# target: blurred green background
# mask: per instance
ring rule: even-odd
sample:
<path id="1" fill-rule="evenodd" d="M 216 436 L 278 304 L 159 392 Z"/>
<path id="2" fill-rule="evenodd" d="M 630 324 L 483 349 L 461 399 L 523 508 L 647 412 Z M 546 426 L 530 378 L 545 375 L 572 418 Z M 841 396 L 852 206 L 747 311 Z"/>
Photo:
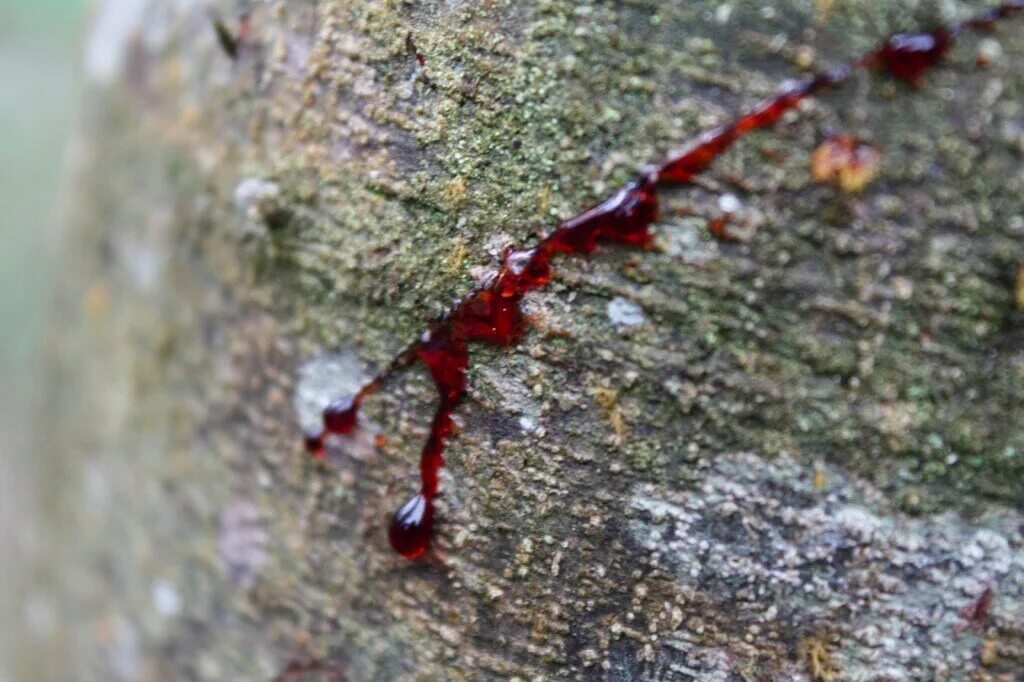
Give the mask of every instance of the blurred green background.
<path id="1" fill-rule="evenodd" d="M 49 284 L 55 275 L 51 260 L 58 240 L 58 213 L 63 161 L 76 107 L 78 49 L 86 15 L 87 0 L 0 0 L 0 548 L 0 682 L 12 679 L 6 665 L 10 660 L 6 635 L 32 615 L 15 608 L 15 570 L 32 539 L 28 510 L 32 501 L 32 441 L 33 405 L 37 399 L 39 353 L 49 301 Z"/>
<path id="2" fill-rule="evenodd" d="M 23 424 L 25 402 L 30 394 L 45 305 L 50 257 L 54 241 L 62 161 L 75 105 L 76 77 L 76 53 L 85 12 L 86 0 L 1 0 L 0 5 L 0 132 L 0 328 L 0 405 L 6 421 L 15 415 L 14 425 Z"/>

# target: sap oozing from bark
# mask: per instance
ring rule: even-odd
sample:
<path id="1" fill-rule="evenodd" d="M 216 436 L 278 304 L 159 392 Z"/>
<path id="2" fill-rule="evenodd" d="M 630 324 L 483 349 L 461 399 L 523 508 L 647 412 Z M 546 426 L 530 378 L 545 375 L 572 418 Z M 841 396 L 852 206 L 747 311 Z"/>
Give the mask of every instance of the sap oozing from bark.
<path id="1" fill-rule="evenodd" d="M 324 410 L 322 431 L 305 435 L 306 448 L 314 457 L 324 457 L 326 435 L 348 433 L 356 424 L 361 401 L 376 390 L 386 378 L 418 359 L 428 367 L 438 393 L 438 405 L 420 456 L 420 490 L 394 514 L 389 531 L 390 544 L 399 554 L 413 559 L 429 550 L 439 473 L 446 442 L 453 429 L 452 415 L 465 397 L 469 342 L 478 342 L 503 347 L 513 346 L 521 339 L 526 325 L 521 305 L 524 294 L 547 285 L 552 275 L 552 260 L 559 255 L 590 254 L 599 244 L 619 244 L 643 248 L 651 243 L 650 225 L 658 218 L 657 188 L 667 185 L 689 183 L 744 135 L 772 125 L 806 98 L 844 83 L 856 69 L 875 66 L 906 82 L 919 86 L 924 75 L 941 61 L 963 31 L 989 27 L 995 22 L 1024 9 L 1024 0 L 1014 0 L 982 12 L 968 20 L 920 33 L 896 33 L 867 55 L 809 79 L 784 84 L 779 93 L 735 120 L 704 133 L 607 199 L 576 216 L 563 221 L 534 247 L 507 249 L 499 269 L 484 277 L 475 289 L 461 299 L 417 341 L 398 354 L 389 365 L 354 394 L 337 399 Z"/>

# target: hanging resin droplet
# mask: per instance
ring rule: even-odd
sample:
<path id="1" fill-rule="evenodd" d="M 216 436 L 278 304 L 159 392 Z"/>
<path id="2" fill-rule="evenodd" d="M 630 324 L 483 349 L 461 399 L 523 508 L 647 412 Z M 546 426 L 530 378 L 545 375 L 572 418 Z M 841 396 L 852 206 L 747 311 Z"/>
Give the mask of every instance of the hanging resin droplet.
<path id="1" fill-rule="evenodd" d="M 396 552 L 408 559 L 414 559 L 424 554 L 429 547 L 432 532 L 433 516 L 433 503 L 422 494 L 418 493 L 403 505 L 393 516 L 389 530 L 389 540 L 392 547 Z"/>

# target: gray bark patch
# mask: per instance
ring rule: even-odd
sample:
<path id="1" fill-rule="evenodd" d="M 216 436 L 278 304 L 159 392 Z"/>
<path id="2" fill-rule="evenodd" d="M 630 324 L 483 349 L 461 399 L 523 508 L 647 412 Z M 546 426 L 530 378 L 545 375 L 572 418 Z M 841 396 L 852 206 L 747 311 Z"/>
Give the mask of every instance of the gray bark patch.
<path id="1" fill-rule="evenodd" d="M 647 485 L 636 488 L 630 505 L 639 513 L 630 528 L 636 540 L 672 569 L 681 587 L 731 606 L 730 620 L 756 634 L 770 628 L 791 642 L 825 628 L 837 646 L 830 654 L 843 679 L 921 679 L 976 670 L 982 628 L 966 629 L 965 610 L 991 585 L 994 595 L 985 624 L 1012 631 L 1024 620 L 1024 518 L 1015 510 L 993 506 L 981 517 L 969 520 L 954 512 L 914 519 L 894 509 L 884 492 L 831 466 L 815 470 L 785 456 L 770 461 L 747 453 L 717 457 L 698 488 L 669 494 Z M 717 660 L 683 634 L 675 645 L 690 658 L 689 666 L 706 673 L 700 661 Z"/>

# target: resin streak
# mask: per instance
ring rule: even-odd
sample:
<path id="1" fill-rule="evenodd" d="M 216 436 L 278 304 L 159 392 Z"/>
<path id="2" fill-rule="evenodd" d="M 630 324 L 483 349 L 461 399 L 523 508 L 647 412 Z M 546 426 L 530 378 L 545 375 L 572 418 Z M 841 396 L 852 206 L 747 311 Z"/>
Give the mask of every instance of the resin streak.
<path id="1" fill-rule="evenodd" d="M 922 33 L 901 33 L 891 36 L 879 48 L 847 65 L 839 66 L 810 79 L 784 84 L 777 95 L 729 123 L 706 132 L 606 200 L 560 224 L 533 248 L 509 248 L 503 255 L 501 265 L 458 302 L 419 339 L 397 355 L 390 364 L 355 393 L 333 401 L 323 412 L 323 430 L 305 436 L 306 449 L 315 457 L 324 457 L 326 435 L 349 433 L 355 426 L 362 401 L 398 370 L 418 360 L 429 369 L 439 400 L 420 460 L 420 490 L 395 513 L 389 528 L 389 543 L 400 554 L 411 559 L 423 555 L 430 547 L 439 475 L 446 441 L 453 431 L 452 415 L 465 397 L 470 341 L 508 347 L 517 343 L 526 329 L 521 303 L 526 292 L 546 286 L 552 276 L 552 259 L 558 255 L 588 254 L 601 244 L 618 244 L 643 248 L 652 242 L 650 226 L 658 216 L 657 188 L 662 185 L 687 183 L 704 171 L 736 141 L 752 131 L 771 126 L 806 98 L 843 83 L 858 69 L 875 66 L 906 82 L 919 86 L 924 75 L 944 57 L 964 30 L 983 28 L 1024 9 L 1024 0 L 1014 0 L 989 9 L 965 21 Z"/>

